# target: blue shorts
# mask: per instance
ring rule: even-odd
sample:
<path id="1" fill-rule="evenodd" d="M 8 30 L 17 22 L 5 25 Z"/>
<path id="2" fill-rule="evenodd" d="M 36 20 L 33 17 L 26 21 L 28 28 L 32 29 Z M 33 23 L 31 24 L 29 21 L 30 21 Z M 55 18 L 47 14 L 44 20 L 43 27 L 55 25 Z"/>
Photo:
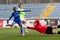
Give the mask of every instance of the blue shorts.
<path id="1" fill-rule="evenodd" d="M 21 20 L 15 20 L 14 19 L 13 24 L 17 24 L 16 23 L 19 25 L 22 23 Z"/>

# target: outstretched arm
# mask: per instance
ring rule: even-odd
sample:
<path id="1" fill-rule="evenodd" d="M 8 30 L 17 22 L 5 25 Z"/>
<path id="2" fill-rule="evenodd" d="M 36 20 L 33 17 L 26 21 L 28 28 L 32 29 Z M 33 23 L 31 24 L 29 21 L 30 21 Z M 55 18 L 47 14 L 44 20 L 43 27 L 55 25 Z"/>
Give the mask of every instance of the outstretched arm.
<path id="1" fill-rule="evenodd" d="M 27 27 L 28 29 L 35 30 L 35 28 L 33 27 Z"/>
<path id="2" fill-rule="evenodd" d="M 31 10 L 22 10 L 24 11 L 16 10 L 19 12 L 31 12 Z"/>
<path id="3" fill-rule="evenodd" d="M 9 22 L 9 20 L 13 17 L 13 13 L 10 18 L 7 20 L 7 25 Z"/>
<path id="4" fill-rule="evenodd" d="M 24 10 L 21 12 L 31 12 L 31 10 Z"/>

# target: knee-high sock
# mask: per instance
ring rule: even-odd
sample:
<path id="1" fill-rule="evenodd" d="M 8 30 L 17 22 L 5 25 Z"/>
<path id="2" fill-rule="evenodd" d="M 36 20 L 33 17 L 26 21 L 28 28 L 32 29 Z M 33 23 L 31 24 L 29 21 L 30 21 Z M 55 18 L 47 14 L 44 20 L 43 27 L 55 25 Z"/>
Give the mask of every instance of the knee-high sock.
<path id="1" fill-rule="evenodd" d="M 22 28 L 20 28 L 20 34 L 24 34 L 24 29 Z"/>
<path id="2" fill-rule="evenodd" d="M 24 24 L 24 31 L 27 32 L 28 30 L 27 31 L 27 26 L 28 25 Z"/>

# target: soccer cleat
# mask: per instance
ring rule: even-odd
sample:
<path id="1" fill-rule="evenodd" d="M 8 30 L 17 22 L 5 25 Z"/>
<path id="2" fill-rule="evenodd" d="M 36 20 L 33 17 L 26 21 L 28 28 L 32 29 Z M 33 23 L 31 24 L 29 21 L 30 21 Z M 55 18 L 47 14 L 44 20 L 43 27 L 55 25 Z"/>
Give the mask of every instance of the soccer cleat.
<path id="1" fill-rule="evenodd" d="M 8 26 L 12 27 L 12 25 L 10 24 L 5 25 Z"/>
<path id="2" fill-rule="evenodd" d="M 25 36 L 25 34 L 21 34 L 18 36 Z"/>

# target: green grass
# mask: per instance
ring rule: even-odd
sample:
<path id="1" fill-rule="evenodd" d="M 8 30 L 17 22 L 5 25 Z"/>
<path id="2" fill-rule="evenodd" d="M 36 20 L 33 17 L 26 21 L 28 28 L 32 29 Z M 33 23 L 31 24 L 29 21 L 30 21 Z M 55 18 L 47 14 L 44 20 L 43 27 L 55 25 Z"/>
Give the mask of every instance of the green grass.
<path id="1" fill-rule="evenodd" d="M 58 34 L 42 34 L 36 31 L 30 30 L 29 31 L 31 32 L 27 33 L 24 34 L 27 34 L 23 37 L 20 37 L 19 34 L 19 28 L 0 28 L 0 40 L 59 40 L 60 39 L 60 35 Z"/>

